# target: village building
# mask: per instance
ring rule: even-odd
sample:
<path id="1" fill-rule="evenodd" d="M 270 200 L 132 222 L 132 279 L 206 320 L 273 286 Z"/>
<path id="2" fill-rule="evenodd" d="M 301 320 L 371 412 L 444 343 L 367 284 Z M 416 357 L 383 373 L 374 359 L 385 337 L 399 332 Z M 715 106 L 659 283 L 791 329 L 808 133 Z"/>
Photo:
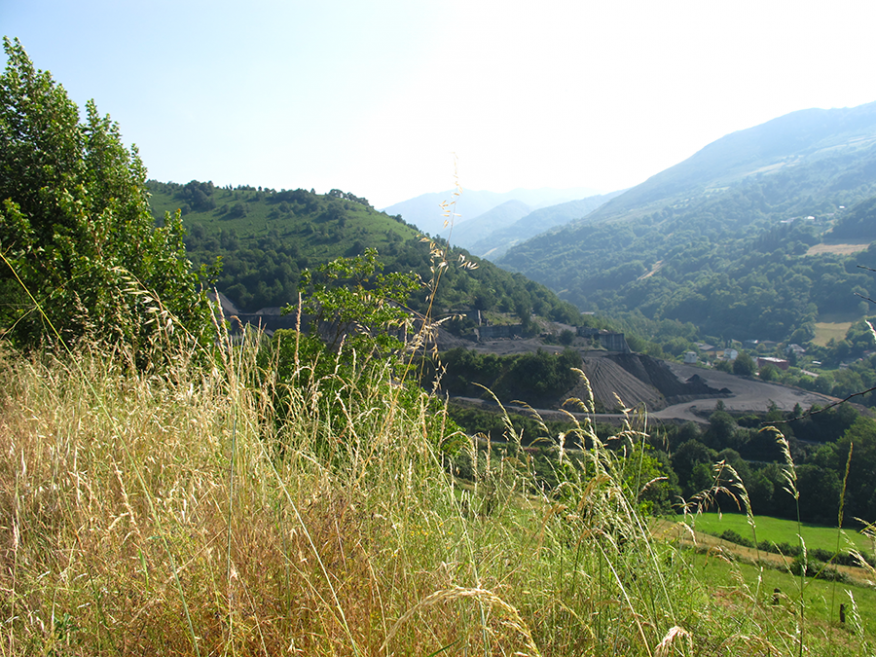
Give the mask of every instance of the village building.
<path id="1" fill-rule="evenodd" d="M 759 357 L 757 359 L 757 365 L 758 369 L 762 369 L 765 365 L 770 364 L 784 371 L 788 370 L 790 363 L 788 360 L 774 357 Z"/>

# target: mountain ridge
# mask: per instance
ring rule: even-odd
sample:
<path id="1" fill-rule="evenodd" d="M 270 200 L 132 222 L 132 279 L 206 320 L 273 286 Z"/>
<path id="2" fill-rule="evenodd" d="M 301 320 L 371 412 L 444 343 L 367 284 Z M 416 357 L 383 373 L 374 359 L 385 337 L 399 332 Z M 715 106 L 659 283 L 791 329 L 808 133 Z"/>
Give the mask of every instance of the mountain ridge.
<path id="1" fill-rule="evenodd" d="M 390 215 L 401 215 L 406 222 L 415 225 L 422 231 L 434 236 L 447 237 L 448 228 L 444 225 L 445 219 L 442 213 L 441 204 L 455 202 L 453 209 L 455 225 L 459 225 L 476 218 L 504 203 L 514 200 L 519 201 L 535 209 L 599 194 L 595 189 L 581 188 L 557 189 L 549 188 L 529 189 L 519 188 L 506 192 L 481 191 L 464 189 L 460 192 L 453 190 L 435 193 L 428 193 L 387 206 L 383 211 Z"/>
<path id="2" fill-rule="evenodd" d="M 634 312 L 649 321 L 669 320 L 690 323 L 710 335 L 726 339 L 809 340 L 819 315 L 839 312 L 853 320 L 862 316 L 860 295 L 867 296 L 876 283 L 856 265 L 876 266 L 873 248 L 852 258 L 834 253 L 809 254 L 809 248 L 829 237 L 832 226 L 841 224 L 845 212 L 876 196 L 876 102 L 855 108 L 835 110 L 803 110 L 721 138 L 684 161 L 614 198 L 586 216 L 516 245 L 495 262 L 543 283 L 582 309 L 617 316 Z M 876 220 L 874 212 L 855 209 L 856 222 Z"/>
<path id="3" fill-rule="evenodd" d="M 819 109 L 815 108 L 800 110 L 781 116 L 754 127 L 730 133 L 710 143 L 689 158 L 656 174 L 608 203 L 592 216 L 590 220 L 603 220 L 645 205 L 688 193 L 705 191 L 711 187 L 722 187 L 750 176 L 798 163 L 800 158 L 833 149 L 856 149 L 876 143 L 876 102 L 852 108 Z"/>

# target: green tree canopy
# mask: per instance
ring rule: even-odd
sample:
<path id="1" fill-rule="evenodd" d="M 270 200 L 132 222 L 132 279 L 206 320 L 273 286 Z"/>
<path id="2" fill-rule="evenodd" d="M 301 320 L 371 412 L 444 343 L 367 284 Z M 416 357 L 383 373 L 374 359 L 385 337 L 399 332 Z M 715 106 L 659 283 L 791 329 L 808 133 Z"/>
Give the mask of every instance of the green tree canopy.
<path id="1" fill-rule="evenodd" d="M 207 297 L 196 290 L 196 278 L 185 255 L 181 219 L 168 216 L 162 228 L 156 228 L 148 203 L 145 169 L 134 147 L 129 150 L 121 143 L 118 125 L 99 115 L 93 100 L 87 104 L 85 123 L 80 123 L 79 108 L 48 72 L 35 69 L 19 40 L 3 40 L 8 63 L 0 81 L 0 297 L 0 334 L 27 348 L 52 335 L 68 341 L 87 336 L 111 343 L 131 346 L 141 364 L 149 347 L 205 338 L 210 324 Z"/>
<path id="2" fill-rule="evenodd" d="M 756 365 L 752 357 L 745 352 L 740 352 L 739 354 L 733 363 L 733 373 L 738 375 L 747 376 L 753 375 L 756 371 Z"/>

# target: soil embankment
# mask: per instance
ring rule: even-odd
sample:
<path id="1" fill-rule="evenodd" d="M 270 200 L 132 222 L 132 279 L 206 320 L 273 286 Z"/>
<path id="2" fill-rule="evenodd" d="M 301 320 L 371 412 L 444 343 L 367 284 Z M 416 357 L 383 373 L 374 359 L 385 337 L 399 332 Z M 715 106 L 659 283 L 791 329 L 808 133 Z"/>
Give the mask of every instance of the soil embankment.
<path id="1" fill-rule="evenodd" d="M 594 397 L 609 412 L 627 408 L 645 408 L 651 419 L 664 422 L 686 422 L 706 423 L 709 414 L 720 401 L 728 412 L 766 412 L 773 403 L 779 410 L 792 411 L 797 404 L 805 410 L 816 404 L 823 406 L 837 400 L 827 396 L 709 369 L 665 361 L 641 354 L 582 350 L 583 370 L 588 379 Z M 531 352 L 541 349 L 558 353 L 564 348 L 557 345 L 547 345 L 537 339 L 499 339 L 478 343 L 462 340 L 455 344 L 442 344 L 443 349 L 459 346 L 502 355 Z M 587 399 L 586 385 L 581 383 L 557 400 L 557 406 L 568 398 Z M 603 420 L 610 421 L 611 416 L 601 416 Z"/>
<path id="2" fill-rule="evenodd" d="M 619 407 L 613 393 L 616 393 L 626 407 L 638 407 L 644 405 L 653 421 L 676 422 L 692 421 L 705 424 L 708 415 L 720 401 L 728 412 L 766 412 L 773 403 L 781 411 L 792 411 L 798 403 L 805 410 L 816 404 L 823 406 L 837 400 L 828 396 L 708 369 L 664 361 L 639 354 L 608 354 L 600 356 L 587 355 L 584 359 L 584 370 L 590 380 L 595 397 L 601 401 L 608 411 Z M 581 389 L 577 389 L 567 396 L 580 396 Z"/>
<path id="3" fill-rule="evenodd" d="M 720 399 L 732 394 L 728 388 L 717 388 L 710 385 L 696 372 L 682 379 L 671 370 L 667 362 L 644 355 L 631 353 L 608 353 L 589 354 L 583 358 L 583 369 L 595 398 L 607 410 L 618 410 L 624 408 L 645 408 L 650 414 L 676 405 L 705 398 Z M 564 397 L 586 398 L 586 384 L 582 382 Z"/>

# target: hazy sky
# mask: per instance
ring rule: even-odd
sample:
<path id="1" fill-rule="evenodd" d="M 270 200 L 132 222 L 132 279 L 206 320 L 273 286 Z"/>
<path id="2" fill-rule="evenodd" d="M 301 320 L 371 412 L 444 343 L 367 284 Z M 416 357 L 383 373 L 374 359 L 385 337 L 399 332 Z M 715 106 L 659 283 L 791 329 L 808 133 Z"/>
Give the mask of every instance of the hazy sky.
<path id="1" fill-rule="evenodd" d="M 94 97 L 100 110 L 120 123 L 124 141 L 137 144 L 151 177 L 165 181 L 211 180 L 218 185 L 246 184 L 285 188 L 341 189 L 367 198 L 377 207 L 453 187 L 455 155 L 462 187 L 503 192 L 518 187 L 589 187 L 605 192 L 632 186 L 685 159 L 720 136 L 802 108 L 850 107 L 876 100 L 876 50 L 873 45 L 875 2 L 671 1 L 458 1 L 209 0 L 0 0 L 0 33 L 20 39 L 37 67 L 49 70 L 78 104 Z"/>

